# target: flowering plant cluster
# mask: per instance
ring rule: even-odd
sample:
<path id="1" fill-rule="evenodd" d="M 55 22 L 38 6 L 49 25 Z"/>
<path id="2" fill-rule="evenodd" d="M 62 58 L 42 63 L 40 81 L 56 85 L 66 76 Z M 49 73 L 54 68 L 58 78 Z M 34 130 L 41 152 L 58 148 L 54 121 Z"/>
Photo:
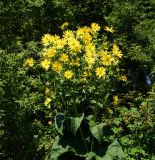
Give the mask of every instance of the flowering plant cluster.
<path id="1" fill-rule="evenodd" d="M 47 73 L 49 77 L 46 84 L 45 91 L 46 98 L 45 101 L 45 106 L 50 106 L 51 103 L 54 102 L 53 97 L 59 99 L 60 95 L 57 94 L 63 93 L 63 98 L 68 94 L 75 92 L 80 99 L 80 94 L 85 95 L 89 95 L 91 90 L 93 93 L 105 90 L 103 93 L 105 93 L 106 89 L 106 83 L 110 84 L 112 79 L 117 78 L 122 78 L 122 80 L 126 80 L 126 76 L 119 77 L 119 70 L 118 65 L 122 56 L 122 54 L 119 48 L 115 43 L 111 45 L 106 40 L 98 39 L 98 33 L 101 28 L 97 23 L 92 23 L 90 27 L 86 27 L 79 28 L 75 31 L 69 30 L 65 30 L 67 24 L 69 23 L 64 23 L 61 28 L 63 31 L 62 36 L 55 35 L 45 34 L 42 38 L 43 49 L 41 53 L 41 57 L 39 62 L 39 66 L 44 69 Z M 25 64 L 32 68 L 37 62 L 31 57 L 26 60 Z M 103 95 L 102 93 L 99 94 Z"/>
<path id="2" fill-rule="evenodd" d="M 87 152 L 93 151 L 94 138 L 102 145 L 104 141 L 103 127 L 106 125 L 103 122 L 111 111 L 110 107 L 119 105 L 119 99 L 117 95 L 113 95 L 116 85 L 118 81 L 127 81 L 127 77 L 125 75 L 121 75 L 121 71 L 119 68 L 119 64 L 123 55 L 116 43 L 111 44 L 105 35 L 101 36 L 99 33 L 102 28 L 96 23 L 92 23 L 90 27 L 85 26 L 77 29 L 78 30 L 71 30 L 67 29 L 69 23 L 65 23 L 61 26 L 62 32 L 62 36 L 46 34 L 43 36 L 41 41 L 43 48 L 39 55 L 39 61 L 31 57 L 25 61 L 25 65 L 31 68 L 41 71 L 41 80 L 45 83 L 44 92 L 45 97 L 44 102 L 44 107 L 50 110 L 55 117 L 55 126 L 61 135 L 66 135 L 56 138 L 53 147 L 59 148 L 58 152 L 51 152 L 51 158 L 52 159 L 56 159 L 63 153 L 67 152 L 67 149 L 62 148 L 61 145 L 54 145 L 60 142 L 67 141 L 69 144 L 69 140 L 65 140 L 67 132 L 67 137 L 70 136 L 70 132 L 81 137 L 78 141 L 82 140 L 82 142 L 77 142 L 84 145 L 86 153 L 76 153 L 76 147 L 71 147 L 76 154 L 83 154 L 87 157 Z M 112 35 L 114 31 L 112 28 L 105 27 L 104 30 Z M 89 127 L 88 135 L 85 135 L 82 129 L 88 125 Z M 119 144 L 117 141 L 110 145 L 120 148 Z M 65 129 L 68 128 L 65 124 L 69 124 L 69 129 Z M 74 136 L 72 141 L 77 141 Z M 111 139 L 105 139 L 110 143 Z M 53 124 L 51 120 L 49 124 Z M 84 122 L 86 126 L 82 126 Z M 53 153 L 56 157 L 52 157 Z M 92 139 L 91 133 L 93 135 Z"/>

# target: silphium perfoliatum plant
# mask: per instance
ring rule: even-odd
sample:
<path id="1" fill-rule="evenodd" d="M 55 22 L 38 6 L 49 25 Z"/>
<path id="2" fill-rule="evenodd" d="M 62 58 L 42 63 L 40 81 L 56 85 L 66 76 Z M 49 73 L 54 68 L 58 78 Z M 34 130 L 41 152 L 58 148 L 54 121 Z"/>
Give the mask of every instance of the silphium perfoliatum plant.
<path id="1" fill-rule="evenodd" d="M 41 70 L 41 79 L 45 84 L 45 93 L 44 106 L 55 114 L 55 124 L 58 134 L 54 142 L 45 159 L 53 160 L 69 158 L 88 159 L 86 160 L 94 159 L 111 160 L 116 158 L 120 159 L 124 159 L 124 154 L 118 139 L 114 139 L 113 132 L 109 124 L 103 120 L 110 116 L 108 111 L 110 106 L 114 106 L 113 104 L 117 104 L 118 97 L 116 95 L 112 104 L 112 96 L 118 82 L 126 82 L 127 78 L 119 67 L 123 55 L 115 42 L 111 44 L 105 34 L 99 34 L 102 28 L 96 23 L 92 23 L 90 27 L 82 27 L 75 30 L 71 30 L 67 29 L 68 23 L 66 22 L 61 26 L 62 32 L 62 36 L 46 34 L 42 37 L 43 50 L 39 53 L 40 59 L 36 60 L 30 57 L 25 61 L 25 66 L 32 68 Z M 113 30 L 107 27 L 104 27 L 104 32 L 109 32 L 113 35 Z"/>

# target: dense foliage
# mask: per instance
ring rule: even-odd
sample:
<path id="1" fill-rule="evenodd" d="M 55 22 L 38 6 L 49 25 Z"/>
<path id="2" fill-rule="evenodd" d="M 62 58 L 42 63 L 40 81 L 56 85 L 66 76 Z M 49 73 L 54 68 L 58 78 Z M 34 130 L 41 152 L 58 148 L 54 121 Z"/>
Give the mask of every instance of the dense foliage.
<path id="1" fill-rule="evenodd" d="M 103 0 L 73 0 L 18 0 L 14 1 L 10 0 L 0 0 L 0 78 L 0 159 L 26 160 L 33 159 L 97 159 L 123 159 L 132 160 L 153 160 L 155 156 L 155 109 L 154 100 L 155 96 L 154 83 L 155 59 L 154 55 L 155 49 L 155 19 L 155 2 L 152 0 L 129 0 Z"/>

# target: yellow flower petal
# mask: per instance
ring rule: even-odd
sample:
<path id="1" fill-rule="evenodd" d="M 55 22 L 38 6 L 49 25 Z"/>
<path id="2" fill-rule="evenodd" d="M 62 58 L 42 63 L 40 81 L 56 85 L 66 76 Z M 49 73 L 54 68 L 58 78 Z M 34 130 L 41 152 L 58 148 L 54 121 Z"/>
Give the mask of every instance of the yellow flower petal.
<path id="1" fill-rule="evenodd" d="M 68 71 L 64 72 L 64 76 L 68 79 L 71 79 L 73 76 L 73 72 L 70 70 L 66 70 Z"/>
<path id="2" fill-rule="evenodd" d="M 31 57 L 32 58 L 28 58 L 25 62 L 25 66 L 26 65 L 30 67 L 33 67 L 35 62 L 35 60 Z"/>
<path id="3" fill-rule="evenodd" d="M 97 67 L 96 70 L 96 75 L 100 78 L 104 76 L 105 76 L 106 72 L 106 69 L 103 67 Z"/>
<path id="4" fill-rule="evenodd" d="M 41 60 L 41 66 L 46 70 L 48 70 L 50 66 L 50 61 L 46 59 L 45 58 L 42 62 Z"/>

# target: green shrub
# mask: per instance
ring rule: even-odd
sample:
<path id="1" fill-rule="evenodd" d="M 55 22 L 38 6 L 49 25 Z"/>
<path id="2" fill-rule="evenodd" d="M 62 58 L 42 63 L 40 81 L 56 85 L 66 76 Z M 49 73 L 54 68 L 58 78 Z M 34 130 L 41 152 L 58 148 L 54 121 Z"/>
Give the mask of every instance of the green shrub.
<path id="1" fill-rule="evenodd" d="M 0 84 L 1 94 L 0 101 L 1 103 L 0 110 L 3 111 L 2 123 L 3 125 L 1 139 L 2 139 L 1 144 L 1 153 L 2 159 L 32 159 L 35 157 L 38 159 L 44 156 L 45 152 L 43 147 L 37 151 L 38 145 L 38 139 L 45 131 L 48 132 L 46 129 L 48 123 L 44 122 L 42 111 L 38 112 L 35 110 L 36 100 L 40 99 L 42 96 L 41 92 L 39 93 L 32 87 L 34 83 L 33 77 L 30 79 L 31 71 L 27 75 L 23 63 L 26 58 L 31 55 L 35 57 L 36 53 L 38 53 L 39 49 L 38 44 L 34 42 L 27 43 L 27 49 L 24 49 L 22 45 L 19 46 L 17 51 L 16 49 L 13 53 L 7 53 L 7 51 L 0 51 L 0 66 L 1 86 Z"/>

